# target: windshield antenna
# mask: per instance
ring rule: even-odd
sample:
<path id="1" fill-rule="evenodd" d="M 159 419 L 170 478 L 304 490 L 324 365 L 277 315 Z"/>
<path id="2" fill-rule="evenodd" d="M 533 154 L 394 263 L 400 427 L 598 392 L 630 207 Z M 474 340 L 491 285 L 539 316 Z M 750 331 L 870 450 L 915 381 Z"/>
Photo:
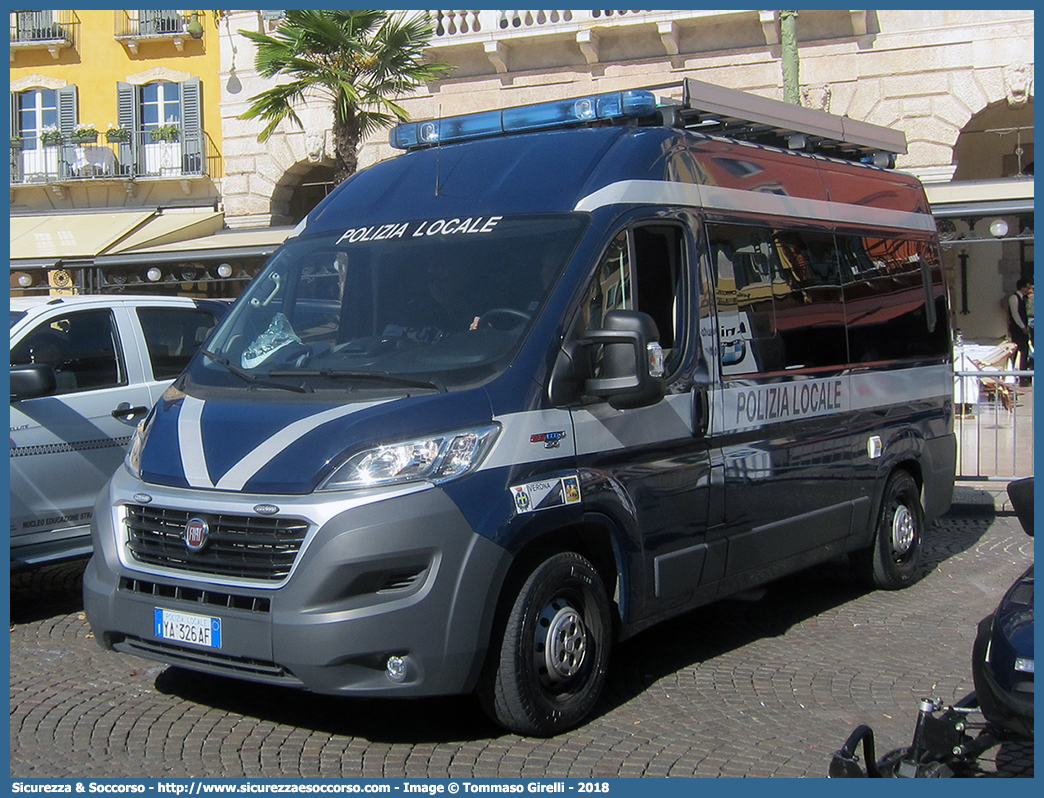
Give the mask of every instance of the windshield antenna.
<path id="1" fill-rule="evenodd" d="M 435 196 L 438 197 L 440 192 L 440 171 L 441 149 L 441 103 L 437 103 L 437 113 L 436 117 L 439 123 L 439 130 L 440 134 L 436 141 L 436 164 L 435 187 Z"/>

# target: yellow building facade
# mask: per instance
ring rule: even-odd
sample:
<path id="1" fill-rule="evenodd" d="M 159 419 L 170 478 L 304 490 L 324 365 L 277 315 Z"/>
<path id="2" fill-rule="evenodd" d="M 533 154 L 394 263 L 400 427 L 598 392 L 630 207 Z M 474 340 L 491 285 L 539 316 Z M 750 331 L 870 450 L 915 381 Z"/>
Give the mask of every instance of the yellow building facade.
<path id="1" fill-rule="evenodd" d="M 11 34 L 10 82 L 12 259 L 11 291 L 63 287 L 90 292 L 104 286 L 80 284 L 89 273 L 94 283 L 107 278 L 85 268 L 131 246 L 138 248 L 219 230 L 222 157 L 218 29 L 220 12 L 181 10 L 36 10 L 10 12 Z M 134 281 L 130 275 L 113 273 L 113 280 Z"/>

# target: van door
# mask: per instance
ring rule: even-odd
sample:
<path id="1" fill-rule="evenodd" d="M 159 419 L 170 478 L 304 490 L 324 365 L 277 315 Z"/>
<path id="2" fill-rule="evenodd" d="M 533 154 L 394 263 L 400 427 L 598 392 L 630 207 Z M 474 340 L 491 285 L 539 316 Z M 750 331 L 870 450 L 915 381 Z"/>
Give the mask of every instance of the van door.
<path id="1" fill-rule="evenodd" d="M 724 404 L 722 447 L 725 469 L 726 522 L 729 532 L 725 591 L 741 590 L 785 574 L 838 553 L 851 528 L 854 511 L 865 502 L 852 483 L 847 342 L 838 255 L 833 235 L 827 231 L 742 224 L 707 223 L 709 253 L 716 284 Z"/>
<path id="2" fill-rule="evenodd" d="M 666 396 L 651 406 L 617 411 L 606 401 L 589 402 L 574 411 L 574 436 L 584 487 L 585 510 L 610 516 L 623 533 L 622 582 L 627 588 L 619 598 L 624 623 L 642 619 L 691 601 L 702 583 L 707 556 L 706 535 L 711 478 L 710 452 L 703 428 L 706 422 L 706 366 L 698 345 L 698 306 L 693 251 L 687 227 L 680 220 L 638 221 L 619 231 L 606 247 L 580 307 L 580 331 L 599 329 L 604 314 L 611 310 L 636 310 L 649 314 L 656 323 L 665 357 Z M 597 351 L 591 369 L 597 374 Z"/>
<path id="3" fill-rule="evenodd" d="M 11 345 L 11 366 L 35 363 L 52 365 L 58 385 L 54 394 L 10 403 L 11 446 L 10 511 L 12 561 L 33 558 L 50 559 L 54 553 L 84 554 L 90 551 L 88 528 L 96 495 L 122 462 L 133 428 L 153 403 L 154 396 L 145 380 L 130 313 L 123 308 L 93 308 L 78 310 L 58 308 Z"/>

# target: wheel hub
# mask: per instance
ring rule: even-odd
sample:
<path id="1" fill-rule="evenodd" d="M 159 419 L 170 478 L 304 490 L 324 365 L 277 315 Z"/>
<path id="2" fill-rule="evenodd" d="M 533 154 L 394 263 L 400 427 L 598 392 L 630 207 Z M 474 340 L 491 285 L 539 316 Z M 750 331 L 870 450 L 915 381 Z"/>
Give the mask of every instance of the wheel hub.
<path id="1" fill-rule="evenodd" d="M 552 683 L 564 681 L 574 676 L 580 669 L 584 661 L 588 647 L 587 631 L 580 615 L 572 606 L 561 600 L 555 600 L 548 605 L 541 617 L 541 627 L 545 629 L 543 652 L 543 657 L 548 676 Z"/>
<path id="2" fill-rule="evenodd" d="M 904 555 L 912 548 L 915 538 L 915 526 L 913 516 L 909 509 L 904 505 L 900 505 L 895 511 L 892 522 L 892 543 L 893 551 L 899 555 Z"/>

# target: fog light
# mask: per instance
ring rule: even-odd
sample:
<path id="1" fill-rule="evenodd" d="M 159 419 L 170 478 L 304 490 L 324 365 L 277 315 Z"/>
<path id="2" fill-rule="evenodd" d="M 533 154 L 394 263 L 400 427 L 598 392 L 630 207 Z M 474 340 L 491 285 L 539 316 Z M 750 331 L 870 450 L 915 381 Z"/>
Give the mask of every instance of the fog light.
<path id="1" fill-rule="evenodd" d="M 388 658 L 386 665 L 386 671 L 388 678 L 395 682 L 400 683 L 404 682 L 407 676 L 407 664 L 405 658 L 394 655 Z"/>

